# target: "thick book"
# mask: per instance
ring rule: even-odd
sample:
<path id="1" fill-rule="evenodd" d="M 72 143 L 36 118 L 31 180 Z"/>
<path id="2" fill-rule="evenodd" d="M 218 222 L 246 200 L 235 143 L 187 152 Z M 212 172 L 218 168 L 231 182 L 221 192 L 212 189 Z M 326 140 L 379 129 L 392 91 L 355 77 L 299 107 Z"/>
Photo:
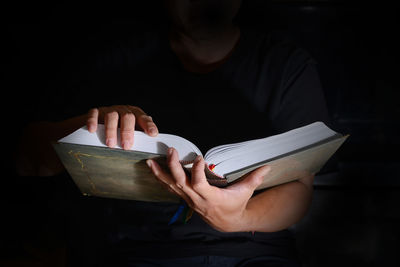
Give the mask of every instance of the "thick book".
<path id="1" fill-rule="evenodd" d="M 135 131 L 134 138 L 134 144 L 131 150 L 123 150 L 118 142 L 116 148 L 108 148 L 105 144 L 105 138 L 104 125 L 99 125 L 96 133 L 90 133 L 85 126 L 81 128 L 56 142 L 54 148 L 69 174 L 84 195 L 155 202 L 175 202 L 179 201 L 178 197 L 168 191 L 154 176 L 145 161 L 150 157 L 166 168 L 166 156 L 168 147 L 173 147 L 178 151 L 183 167 L 189 169 L 197 155 L 203 155 L 196 145 L 180 136 L 160 133 L 155 137 L 151 137 L 140 131 Z M 317 122 L 280 134 L 264 138 L 214 147 L 205 153 L 204 158 L 206 164 L 205 173 L 210 184 L 221 187 L 228 186 L 236 181 L 252 170 L 264 165 L 269 165 L 272 169 L 264 178 L 263 183 L 256 189 L 259 190 L 296 180 L 305 175 L 317 173 L 342 144 L 347 137 L 332 130 L 321 122 Z"/>

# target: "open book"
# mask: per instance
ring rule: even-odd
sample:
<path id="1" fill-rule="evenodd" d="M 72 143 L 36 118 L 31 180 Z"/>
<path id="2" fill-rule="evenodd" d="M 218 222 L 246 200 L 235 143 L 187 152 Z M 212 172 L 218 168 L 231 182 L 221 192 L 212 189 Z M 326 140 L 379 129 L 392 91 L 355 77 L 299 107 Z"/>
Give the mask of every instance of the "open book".
<path id="1" fill-rule="evenodd" d="M 178 201 L 177 197 L 164 188 L 157 180 L 144 162 L 151 157 L 164 166 L 168 147 L 173 147 L 178 151 L 182 165 L 189 170 L 196 156 L 203 154 L 193 143 L 179 136 L 159 133 L 157 137 L 151 137 L 140 131 L 135 131 L 134 144 L 131 151 L 122 150 L 119 144 L 113 149 L 106 147 L 105 140 L 104 125 L 98 125 L 97 133 L 89 133 L 85 126 L 79 129 L 55 143 L 54 147 L 65 167 L 83 194 L 96 196 L 147 201 Z M 299 179 L 304 175 L 317 173 L 341 145 L 348 138 L 330 129 L 322 122 L 316 122 L 284 133 L 265 138 L 214 147 L 205 153 L 204 158 L 206 165 L 205 173 L 210 184 L 222 187 L 234 182 L 250 171 L 267 164 L 271 167 L 271 171 L 264 178 L 264 182 L 256 189 L 262 189 Z"/>

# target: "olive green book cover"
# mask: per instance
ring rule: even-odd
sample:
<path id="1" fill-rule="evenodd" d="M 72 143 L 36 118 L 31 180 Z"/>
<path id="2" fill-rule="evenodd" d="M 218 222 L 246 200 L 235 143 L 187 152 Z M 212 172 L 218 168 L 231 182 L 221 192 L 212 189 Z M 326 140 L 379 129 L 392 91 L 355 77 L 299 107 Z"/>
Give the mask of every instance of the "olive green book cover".
<path id="1" fill-rule="evenodd" d="M 119 149 L 113 149 L 105 147 L 88 146 L 84 145 L 64 143 L 55 143 L 53 145 L 58 155 L 71 177 L 84 195 L 123 199 L 157 202 L 178 202 L 179 198 L 167 190 L 155 177 L 145 162 L 148 158 L 156 159 L 159 164 L 165 164 L 165 156 L 149 153 L 134 151 L 126 151 Z"/>
<path id="2" fill-rule="evenodd" d="M 191 164 L 197 155 L 202 155 L 201 151 L 191 142 L 181 137 L 167 134 L 160 134 L 156 137 L 150 137 L 141 132 L 135 132 L 135 145 L 133 150 L 124 150 L 120 148 L 109 148 L 104 145 L 104 128 L 99 126 L 98 132 L 90 134 L 84 126 L 53 145 L 60 159 L 83 195 L 154 202 L 178 202 L 179 198 L 164 187 L 157 179 L 146 164 L 146 160 L 150 158 L 155 159 L 166 171 L 166 152 L 168 147 L 173 147 L 178 150 L 181 162 L 186 169 L 190 172 Z M 223 145 L 211 149 L 203 156 L 206 162 L 205 173 L 210 184 L 223 187 L 238 181 L 252 170 L 264 165 L 269 165 L 272 169 L 264 178 L 264 182 L 256 189 L 259 190 L 296 180 L 306 175 L 318 173 L 324 165 L 349 136 L 344 136 L 331 130 L 322 123 L 317 122 L 282 134 L 256 140 L 251 140 L 240 143 Z"/>

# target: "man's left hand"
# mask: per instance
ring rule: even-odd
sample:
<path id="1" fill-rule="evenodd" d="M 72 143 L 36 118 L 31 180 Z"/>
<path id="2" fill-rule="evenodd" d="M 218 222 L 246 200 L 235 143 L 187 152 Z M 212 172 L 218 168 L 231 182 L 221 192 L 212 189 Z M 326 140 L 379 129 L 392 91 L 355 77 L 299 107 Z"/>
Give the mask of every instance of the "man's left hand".
<path id="1" fill-rule="evenodd" d="M 238 182 L 225 188 L 219 188 L 209 184 L 204 171 L 205 163 L 201 156 L 197 156 L 191 171 L 191 178 L 188 177 L 179 161 L 179 157 L 177 151 L 169 147 L 167 160 L 170 171 L 170 174 L 164 170 L 153 160 L 148 160 L 147 162 L 156 177 L 172 191 L 184 199 L 191 208 L 195 211 L 209 224 L 217 230 L 225 232 L 250 231 L 247 226 L 251 225 L 251 217 L 248 213 L 246 208 L 250 198 L 252 197 L 254 191 L 262 182 L 265 175 L 269 172 L 270 168 L 266 166 L 261 167 L 248 174 Z"/>

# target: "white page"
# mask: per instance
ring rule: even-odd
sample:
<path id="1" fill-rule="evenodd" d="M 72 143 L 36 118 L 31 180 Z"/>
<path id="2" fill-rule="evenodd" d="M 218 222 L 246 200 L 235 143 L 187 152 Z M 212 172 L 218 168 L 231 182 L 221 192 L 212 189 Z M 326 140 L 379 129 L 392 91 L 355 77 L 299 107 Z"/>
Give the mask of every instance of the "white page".
<path id="1" fill-rule="evenodd" d="M 261 139 L 236 144 L 231 150 L 226 150 L 226 146 L 217 147 L 212 149 L 212 153 L 207 153 L 205 157 L 209 164 L 214 164 L 217 166 L 212 170 L 218 175 L 223 176 L 227 173 L 235 171 L 246 167 L 290 152 L 324 140 L 337 134 L 336 132 L 330 129 L 323 122 L 316 122 L 303 127 L 302 127 L 277 135 Z"/>
<path id="2" fill-rule="evenodd" d="M 168 147 L 174 147 L 179 153 L 180 160 L 187 161 L 191 161 L 195 159 L 196 155 L 201 155 L 201 151 L 191 142 L 181 137 L 168 134 L 159 134 L 155 137 L 148 136 L 148 135 L 141 131 L 135 131 L 134 136 L 134 144 L 131 150 L 152 153 L 166 155 Z M 59 142 L 63 143 L 67 143 L 103 147 L 107 147 L 105 143 L 105 125 L 99 124 L 95 133 L 90 133 L 85 126 L 65 137 L 60 139 Z M 118 141 L 115 148 L 122 149 L 121 147 L 119 135 L 119 128 L 118 131 Z"/>

